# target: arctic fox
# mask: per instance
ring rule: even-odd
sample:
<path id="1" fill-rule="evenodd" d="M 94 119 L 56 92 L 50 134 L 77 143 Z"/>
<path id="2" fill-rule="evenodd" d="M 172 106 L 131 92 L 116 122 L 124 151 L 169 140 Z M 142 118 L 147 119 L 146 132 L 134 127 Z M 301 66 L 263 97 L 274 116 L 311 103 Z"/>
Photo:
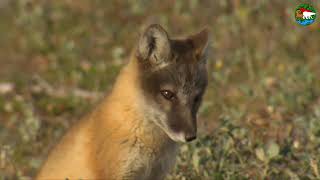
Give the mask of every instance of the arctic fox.
<path id="1" fill-rule="evenodd" d="M 197 132 L 197 112 L 207 85 L 207 72 L 206 63 L 208 47 L 208 33 L 207 29 L 182 39 L 172 39 L 160 25 L 154 24 L 145 29 L 138 42 L 129 62 L 120 73 L 110 94 L 89 114 L 72 127 L 52 151 L 38 174 L 37 179 L 67 179 L 142 180 L 152 180 L 163 179 L 174 164 L 178 146 L 177 142 L 187 142 L 195 139 Z"/>

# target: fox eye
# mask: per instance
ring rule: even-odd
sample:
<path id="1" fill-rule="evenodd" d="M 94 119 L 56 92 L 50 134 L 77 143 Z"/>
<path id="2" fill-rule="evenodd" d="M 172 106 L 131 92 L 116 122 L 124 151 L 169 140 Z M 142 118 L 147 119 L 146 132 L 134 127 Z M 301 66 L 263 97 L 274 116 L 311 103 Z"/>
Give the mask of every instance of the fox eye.
<path id="1" fill-rule="evenodd" d="M 162 96 L 166 99 L 171 101 L 172 100 L 176 98 L 175 94 L 171 91 L 167 90 L 161 90 L 160 92 Z"/>

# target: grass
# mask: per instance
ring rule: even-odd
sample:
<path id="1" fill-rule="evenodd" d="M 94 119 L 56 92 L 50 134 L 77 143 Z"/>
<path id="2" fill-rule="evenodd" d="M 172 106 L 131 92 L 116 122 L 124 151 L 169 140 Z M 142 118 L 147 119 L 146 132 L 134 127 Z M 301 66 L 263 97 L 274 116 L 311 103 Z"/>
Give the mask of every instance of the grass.
<path id="1" fill-rule="evenodd" d="M 200 136 L 197 141 L 182 145 L 175 169 L 166 179 L 320 179 L 320 60 L 319 43 L 320 39 L 319 20 L 306 28 L 295 23 L 294 11 L 299 1 L 236 1 L 200 1 L 196 0 L 182 1 L 157 0 L 152 2 L 146 1 L 101 1 L 97 0 L 55 1 L 18 0 L 10 2 L 0 8 L 0 179 L 32 179 L 48 152 L 69 127 L 96 104 L 101 96 L 110 90 L 117 74 L 126 61 L 137 40 L 141 26 L 148 18 L 157 17 L 170 33 L 179 36 L 196 31 L 205 25 L 211 30 L 212 42 L 212 50 L 209 66 L 210 83 L 199 116 Z M 312 1 L 315 9 L 320 9 L 320 2 Z"/>

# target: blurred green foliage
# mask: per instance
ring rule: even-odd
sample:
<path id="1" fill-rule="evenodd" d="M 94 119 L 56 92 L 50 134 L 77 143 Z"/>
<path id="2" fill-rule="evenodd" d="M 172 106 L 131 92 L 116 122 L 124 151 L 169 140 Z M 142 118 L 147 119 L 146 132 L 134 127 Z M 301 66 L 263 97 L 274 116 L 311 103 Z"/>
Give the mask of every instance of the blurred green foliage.
<path id="1" fill-rule="evenodd" d="M 66 1 L 10 0 L 6 3 L 0 3 L 0 169 L 0 179 L 32 179 L 51 148 L 63 134 L 68 127 L 91 109 L 99 100 L 102 95 L 110 90 L 117 74 L 126 61 L 135 44 L 142 26 L 149 18 L 157 18 L 160 22 L 172 35 L 181 36 L 198 30 L 205 26 L 210 27 L 212 38 L 212 52 L 210 56 L 209 67 L 210 83 L 199 116 L 199 139 L 191 144 L 183 144 L 174 170 L 167 179 L 320 179 L 319 169 L 320 163 L 320 53 L 319 49 L 320 35 L 318 19 L 312 26 L 302 27 L 295 22 L 294 13 L 299 1 L 251 0 L 212 1 L 208 0 L 172 1 L 168 0 L 142 1 L 123 0 L 117 1 L 88 0 Z M 319 9 L 320 5 L 318 1 L 312 1 L 315 8 Z"/>

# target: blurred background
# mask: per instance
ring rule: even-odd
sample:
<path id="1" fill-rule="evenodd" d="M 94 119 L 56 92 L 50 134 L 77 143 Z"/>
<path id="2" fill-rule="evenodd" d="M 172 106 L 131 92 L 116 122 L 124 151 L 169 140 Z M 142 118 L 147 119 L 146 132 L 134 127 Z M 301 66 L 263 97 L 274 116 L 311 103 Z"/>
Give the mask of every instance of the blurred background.
<path id="1" fill-rule="evenodd" d="M 49 151 L 71 124 L 90 111 L 103 95 L 111 89 L 116 76 L 125 63 L 137 41 L 142 26 L 149 18 L 157 18 L 172 36 L 181 36 L 195 32 L 205 26 L 210 28 L 212 39 L 212 51 L 209 62 L 209 86 L 202 106 L 199 113 L 199 139 L 189 144 L 183 144 L 174 171 L 168 176 L 168 180 L 229 179 L 320 179 L 320 17 L 311 26 L 303 27 L 294 21 L 295 8 L 303 1 L 248 0 L 213 1 L 209 0 L 157 0 L 153 1 L 115 0 L 106 1 L 100 0 L 64 0 L 54 1 L 32 0 L 0 0 L 0 180 L 32 179 Z M 311 3 L 320 13 L 320 1 L 305 1 Z"/>

